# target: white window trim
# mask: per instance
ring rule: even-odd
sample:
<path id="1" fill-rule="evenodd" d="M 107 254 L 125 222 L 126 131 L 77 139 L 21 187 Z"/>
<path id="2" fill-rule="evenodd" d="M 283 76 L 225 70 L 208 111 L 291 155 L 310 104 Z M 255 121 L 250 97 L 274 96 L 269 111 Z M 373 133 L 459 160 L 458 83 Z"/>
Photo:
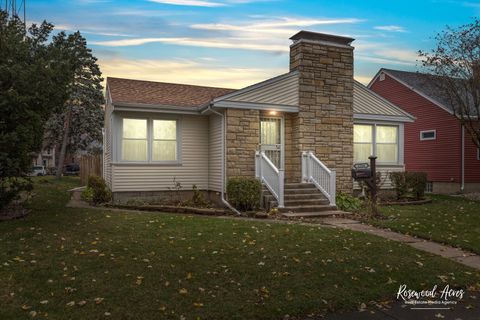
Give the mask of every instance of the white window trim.
<path id="1" fill-rule="evenodd" d="M 422 130 L 424 131 L 420 131 L 420 139 L 421 141 L 436 140 L 436 130 Z M 432 132 L 434 133 L 434 137 L 430 138 L 424 138 L 423 135 L 425 133 L 430 133 Z"/>
<path id="2" fill-rule="evenodd" d="M 130 114 L 125 114 L 117 114 L 115 123 L 116 125 L 116 140 L 115 145 L 117 150 L 115 153 L 115 160 L 114 164 L 139 165 L 158 165 L 175 166 L 182 165 L 181 140 L 182 142 L 181 129 L 182 124 L 181 122 L 181 118 L 168 116 L 157 115 L 153 116 L 142 116 Z M 123 122 L 124 118 L 125 119 L 140 119 L 147 120 L 147 161 L 130 161 L 122 159 Z M 173 161 L 169 160 L 152 160 L 153 132 L 153 120 L 172 120 L 176 121 L 176 160 Z"/>
<path id="3" fill-rule="evenodd" d="M 403 123 L 387 122 L 383 122 L 359 121 L 355 121 L 354 125 L 372 125 L 372 148 L 373 156 L 377 154 L 376 129 L 377 126 L 390 126 L 397 127 L 397 162 L 382 162 L 378 161 L 376 164 L 386 166 L 396 166 L 404 164 L 404 127 Z"/>

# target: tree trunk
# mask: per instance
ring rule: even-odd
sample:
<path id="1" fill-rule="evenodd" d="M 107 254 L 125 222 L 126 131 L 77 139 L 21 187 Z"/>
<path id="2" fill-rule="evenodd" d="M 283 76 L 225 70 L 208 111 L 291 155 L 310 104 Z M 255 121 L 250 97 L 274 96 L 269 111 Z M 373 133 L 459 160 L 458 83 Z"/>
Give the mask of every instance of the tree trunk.
<path id="1" fill-rule="evenodd" d="M 56 172 L 56 178 L 58 179 L 62 176 L 64 163 L 66 154 L 66 152 L 70 131 L 71 111 L 69 110 L 66 115 L 65 120 L 64 129 L 64 133 L 60 152 L 57 169 Z"/>

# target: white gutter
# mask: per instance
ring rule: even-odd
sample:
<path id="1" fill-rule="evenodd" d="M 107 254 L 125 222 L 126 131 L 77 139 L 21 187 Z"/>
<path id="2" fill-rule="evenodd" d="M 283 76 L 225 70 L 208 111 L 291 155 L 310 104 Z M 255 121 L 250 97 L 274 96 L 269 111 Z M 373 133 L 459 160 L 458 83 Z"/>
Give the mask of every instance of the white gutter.
<path id="1" fill-rule="evenodd" d="M 219 116 L 222 118 L 222 168 L 221 166 L 222 172 L 222 180 L 221 197 L 222 203 L 235 213 L 240 216 L 242 214 L 230 204 L 225 198 L 225 191 L 224 193 L 225 187 L 225 118 L 223 114 L 211 108 L 210 104 L 207 108 L 202 111 L 202 113 L 209 111 L 210 111 Z"/>
<path id="2" fill-rule="evenodd" d="M 463 125 L 462 126 L 462 130 L 461 153 L 461 191 L 463 192 L 465 188 L 465 129 Z"/>

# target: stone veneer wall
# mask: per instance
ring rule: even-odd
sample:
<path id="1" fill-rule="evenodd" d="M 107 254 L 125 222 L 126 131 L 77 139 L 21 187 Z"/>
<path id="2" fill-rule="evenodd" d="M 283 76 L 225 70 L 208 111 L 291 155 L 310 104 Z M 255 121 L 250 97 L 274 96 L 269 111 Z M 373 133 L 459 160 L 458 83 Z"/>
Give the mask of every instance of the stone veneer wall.
<path id="1" fill-rule="evenodd" d="M 255 151 L 258 149 L 260 141 L 260 114 L 258 110 L 234 109 L 228 108 L 226 112 L 226 153 L 227 179 L 236 176 L 246 176 L 255 177 Z"/>
<path id="2" fill-rule="evenodd" d="M 292 128 L 297 129 L 292 132 L 293 155 L 303 151 L 314 151 L 317 157 L 331 169 L 337 170 L 337 191 L 352 193 L 353 187 L 350 170 L 353 163 L 353 47 L 329 45 L 318 42 L 301 40 L 291 46 L 290 55 L 290 70 L 298 69 L 300 73 L 299 86 L 299 114 L 292 117 Z M 294 173 L 301 172 L 300 162 L 293 158 L 292 166 L 298 166 Z"/>

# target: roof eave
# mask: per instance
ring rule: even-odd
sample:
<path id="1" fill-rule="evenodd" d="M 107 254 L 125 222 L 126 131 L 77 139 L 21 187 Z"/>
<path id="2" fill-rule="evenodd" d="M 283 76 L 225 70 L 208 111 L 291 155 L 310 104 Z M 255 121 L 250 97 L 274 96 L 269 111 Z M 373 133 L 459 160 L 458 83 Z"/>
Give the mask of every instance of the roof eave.
<path id="1" fill-rule="evenodd" d="M 397 122 L 404 123 L 406 122 L 411 123 L 415 121 L 416 120 L 409 117 L 403 116 L 386 115 L 376 114 L 354 113 L 354 117 L 353 115 L 354 120 L 365 120 L 378 121 L 393 122 Z"/>
<path id="2" fill-rule="evenodd" d="M 160 105 L 139 103 L 123 102 L 113 102 L 113 111 L 132 111 L 137 112 L 141 111 L 148 112 L 174 113 L 179 114 L 193 114 L 197 115 L 201 113 L 200 112 L 198 107 L 189 107 L 166 105 Z"/>

